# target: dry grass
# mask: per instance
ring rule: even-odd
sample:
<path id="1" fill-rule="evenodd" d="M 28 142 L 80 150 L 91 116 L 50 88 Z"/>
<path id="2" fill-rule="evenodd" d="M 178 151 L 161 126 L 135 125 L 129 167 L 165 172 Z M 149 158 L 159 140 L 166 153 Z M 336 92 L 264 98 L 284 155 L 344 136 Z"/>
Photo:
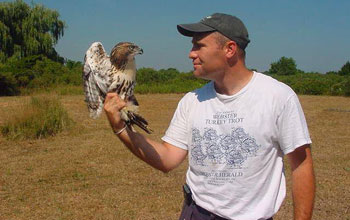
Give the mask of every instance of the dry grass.
<path id="1" fill-rule="evenodd" d="M 0 219 L 145 219 L 177 219 L 181 208 L 182 200 L 181 186 L 183 182 L 187 165 L 183 165 L 168 174 L 164 174 L 151 168 L 131 155 L 113 134 L 104 116 L 97 120 L 89 119 L 83 96 L 66 96 L 62 101 L 70 116 L 76 123 L 75 129 L 47 139 L 28 141 L 9 141 L 0 136 Z M 350 219 L 350 186 L 350 98 L 332 97 L 300 96 L 307 119 L 313 141 L 313 153 L 317 182 L 317 195 L 314 213 L 314 219 Z M 142 113 L 150 122 L 155 133 L 150 136 L 154 139 L 160 139 L 167 127 L 181 95 L 167 94 L 163 95 L 139 95 Z M 4 122 L 8 111 L 27 99 L 26 97 L 1 97 L 0 102 L 0 123 Z M 292 205 L 290 190 L 284 204 L 275 219 L 292 219 Z M 290 174 L 288 170 L 288 186 L 290 187 Z"/>

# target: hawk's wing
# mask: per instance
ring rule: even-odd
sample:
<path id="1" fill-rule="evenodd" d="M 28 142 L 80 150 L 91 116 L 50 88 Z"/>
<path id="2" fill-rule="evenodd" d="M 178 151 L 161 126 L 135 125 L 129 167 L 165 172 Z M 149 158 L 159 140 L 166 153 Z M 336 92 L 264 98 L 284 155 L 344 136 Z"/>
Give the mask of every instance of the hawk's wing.
<path id="1" fill-rule="evenodd" d="M 83 79 L 85 95 L 85 101 L 87 102 L 89 113 L 90 111 L 90 117 L 97 118 L 101 114 L 103 107 L 104 100 L 110 84 L 110 77 L 108 73 L 111 68 L 111 64 L 109 58 L 100 42 L 94 42 L 86 52 L 84 60 Z"/>

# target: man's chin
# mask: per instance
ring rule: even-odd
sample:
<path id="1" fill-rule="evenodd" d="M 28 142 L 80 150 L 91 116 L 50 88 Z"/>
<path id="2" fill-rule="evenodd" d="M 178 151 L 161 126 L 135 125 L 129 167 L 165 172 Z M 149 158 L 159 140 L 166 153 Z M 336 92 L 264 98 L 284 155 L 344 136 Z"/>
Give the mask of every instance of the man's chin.
<path id="1" fill-rule="evenodd" d="M 201 72 L 195 69 L 194 68 L 193 75 L 193 76 L 199 79 L 210 80 L 204 76 L 206 75 Z"/>
<path id="2" fill-rule="evenodd" d="M 199 70 L 198 72 L 198 69 L 194 68 L 193 73 L 193 74 L 196 78 L 200 78 L 201 74 Z"/>

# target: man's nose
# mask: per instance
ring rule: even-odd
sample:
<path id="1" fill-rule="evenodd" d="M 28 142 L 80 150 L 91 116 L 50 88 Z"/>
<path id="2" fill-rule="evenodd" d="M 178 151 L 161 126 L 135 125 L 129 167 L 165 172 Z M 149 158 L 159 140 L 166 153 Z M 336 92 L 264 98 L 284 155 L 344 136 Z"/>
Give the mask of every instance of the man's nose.
<path id="1" fill-rule="evenodd" d="M 189 53 L 189 58 L 191 59 L 195 59 L 197 56 L 196 52 L 193 50 L 193 47 Z"/>

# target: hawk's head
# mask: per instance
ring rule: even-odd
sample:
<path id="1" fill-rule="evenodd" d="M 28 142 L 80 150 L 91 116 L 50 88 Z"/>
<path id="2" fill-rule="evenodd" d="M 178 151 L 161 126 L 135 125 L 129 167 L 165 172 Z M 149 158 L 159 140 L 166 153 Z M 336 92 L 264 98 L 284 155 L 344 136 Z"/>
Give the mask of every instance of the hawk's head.
<path id="1" fill-rule="evenodd" d="M 119 69 L 125 68 L 127 62 L 132 61 L 134 60 L 134 56 L 138 54 L 142 54 L 143 52 L 143 50 L 138 46 L 132 43 L 128 42 L 121 42 L 114 46 L 114 47 L 111 52 L 110 59 L 112 64 L 114 65 Z"/>

